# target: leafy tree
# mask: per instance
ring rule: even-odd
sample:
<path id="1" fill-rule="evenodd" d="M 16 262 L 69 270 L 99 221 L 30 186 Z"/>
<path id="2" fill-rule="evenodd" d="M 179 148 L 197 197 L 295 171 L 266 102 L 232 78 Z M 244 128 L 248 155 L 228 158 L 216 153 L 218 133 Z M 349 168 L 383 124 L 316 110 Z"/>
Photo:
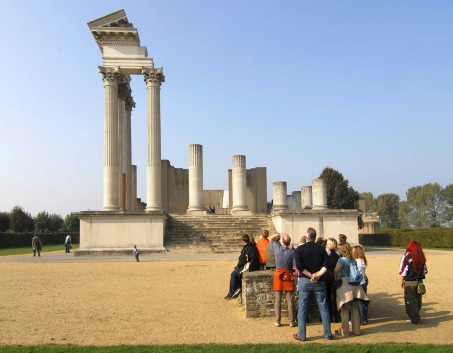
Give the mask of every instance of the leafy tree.
<path id="1" fill-rule="evenodd" d="M 63 228 L 64 222 L 61 216 L 57 214 L 50 214 L 45 211 L 41 211 L 35 218 L 35 230 L 39 232 L 57 232 Z"/>
<path id="2" fill-rule="evenodd" d="M 381 227 L 386 228 L 399 228 L 400 226 L 399 216 L 400 200 L 399 196 L 395 194 L 382 194 L 377 197 L 376 202 L 376 208 L 381 220 Z"/>
<path id="3" fill-rule="evenodd" d="M 64 228 L 66 231 L 73 232 L 78 232 L 80 229 L 80 220 L 76 217 L 76 213 L 74 212 L 73 212 L 65 216 L 64 223 Z"/>
<path id="4" fill-rule="evenodd" d="M 34 220 L 35 222 L 35 230 L 38 232 L 47 232 L 50 227 L 50 216 L 48 212 L 44 211 L 38 213 Z"/>
<path id="5" fill-rule="evenodd" d="M 362 192 L 364 193 L 360 193 L 360 198 L 362 198 L 365 202 L 365 208 L 364 210 L 360 210 L 367 214 L 372 214 L 370 213 L 376 212 L 376 201 L 374 198 L 373 194 L 370 192 Z"/>
<path id="6" fill-rule="evenodd" d="M 10 227 L 10 221 L 8 213 L 4 212 L 0 212 L 0 232 L 4 232 L 8 230 Z"/>
<path id="7" fill-rule="evenodd" d="M 442 221 L 442 225 L 446 227 L 451 227 L 453 224 L 453 184 L 448 184 L 442 191 L 443 210 Z"/>
<path id="8" fill-rule="evenodd" d="M 349 181 L 343 177 L 341 173 L 330 167 L 326 167 L 321 174 L 319 178 L 321 178 L 325 180 L 327 191 L 327 204 L 329 208 L 336 209 L 358 209 L 359 193 L 349 186 Z"/>
<path id="9" fill-rule="evenodd" d="M 52 214 L 50 217 L 50 226 L 48 230 L 50 232 L 56 232 L 61 231 L 64 225 L 64 221 L 60 215 L 58 214 Z"/>
<path id="10" fill-rule="evenodd" d="M 442 196 L 442 189 L 440 185 L 436 183 L 431 183 L 410 188 L 407 192 L 407 211 L 406 216 L 410 226 L 413 226 L 418 228 L 439 227 L 443 221 L 442 217 L 443 213 Z"/>
<path id="11" fill-rule="evenodd" d="M 400 228 L 405 229 L 411 228 L 410 227 L 409 222 L 407 218 L 408 210 L 408 206 L 406 201 L 401 201 L 400 204 L 398 214 L 399 216 Z"/>
<path id="12" fill-rule="evenodd" d="M 11 210 L 10 215 L 10 229 L 17 233 L 20 233 L 28 231 L 32 232 L 34 229 L 34 221 L 31 215 L 23 210 L 21 206 L 17 205 Z"/>

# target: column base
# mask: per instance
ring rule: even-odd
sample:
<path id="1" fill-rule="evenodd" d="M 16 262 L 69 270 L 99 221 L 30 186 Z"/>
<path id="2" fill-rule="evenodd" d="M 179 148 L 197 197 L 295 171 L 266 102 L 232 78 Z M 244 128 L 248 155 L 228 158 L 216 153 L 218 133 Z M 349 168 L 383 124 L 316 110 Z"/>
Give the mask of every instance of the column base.
<path id="1" fill-rule="evenodd" d="M 207 211 L 204 209 L 194 209 L 196 208 L 190 209 L 190 207 L 187 211 L 187 215 L 194 216 L 202 216 L 207 215 Z"/>
<path id="2" fill-rule="evenodd" d="M 145 212 L 150 213 L 163 213 L 163 212 L 162 208 L 156 207 L 146 207 Z"/>
<path id="3" fill-rule="evenodd" d="M 251 211 L 246 209 L 233 209 L 230 211 L 231 215 L 243 215 L 245 216 L 252 215 Z"/>

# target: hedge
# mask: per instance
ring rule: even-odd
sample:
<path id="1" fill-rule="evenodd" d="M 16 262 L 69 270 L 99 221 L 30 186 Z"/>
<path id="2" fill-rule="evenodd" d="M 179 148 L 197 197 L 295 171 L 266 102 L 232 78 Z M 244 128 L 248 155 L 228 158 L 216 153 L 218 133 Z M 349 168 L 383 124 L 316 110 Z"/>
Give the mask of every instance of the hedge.
<path id="1" fill-rule="evenodd" d="M 0 248 L 12 248 L 27 247 L 31 247 L 31 242 L 34 234 L 37 234 L 40 238 L 43 246 L 48 245 L 63 245 L 66 237 L 68 234 L 71 235 L 73 245 L 74 244 L 79 244 L 80 238 L 79 232 L 52 233 L 6 233 L 0 233 Z"/>
<path id="2" fill-rule="evenodd" d="M 383 229 L 374 234 L 359 234 L 359 241 L 361 245 L 378 246 L 384 246 L 405 248 L 410 240 L 414 240 L 420 243 L 423 248 L 430 248 L 453 249 L 453 228 L 421 228 L 419 229 Z"/>

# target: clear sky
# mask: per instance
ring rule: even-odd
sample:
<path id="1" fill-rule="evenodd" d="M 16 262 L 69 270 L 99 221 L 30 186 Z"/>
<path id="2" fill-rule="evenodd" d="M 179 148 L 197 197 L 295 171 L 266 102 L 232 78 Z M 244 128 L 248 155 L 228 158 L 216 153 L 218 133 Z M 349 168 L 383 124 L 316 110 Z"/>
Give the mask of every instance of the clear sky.
<path id="1" fill-rule="evenodd" d="M 453 182 L 453 1 L 369 1 L 187 0 L 119 1 L 1 0 L 0 17 L 3 29 L 0 64 L 0 211 L 9 211 L 18 204 L 34 216 L 41 211 L 65 215 L 74 211 L 102 209 L 103 199 L 103 83 L 97 67 L 102 64 L 101 54 L 87 26 L 88 22 L 122 9 L 139 32 L 142 46 L 146 46 L 156 66 L 163 66 L 166 80 L 161 89 L 162 157 L 178 168 L 188 168 L 188 146 L 193 143 L 202 144 L 204 153 L 204 189 L 225 189 L 233 154 L 247 156 L 247 168 L 267 167 L 269 201 L 273 182 L 287 181 L 289 194 L 312 182 L 327 165 L 340 171 L 355 190 L 374 194 L 397 193 L 403 200 L 409 187 L 435 182 L 444 186 Z M 132 118 L 133 162 L 138 168 L 138 196 L 146 202 L 146 88 L 142 76 L 132 76 L 132 94 L 137 105 Z"/>

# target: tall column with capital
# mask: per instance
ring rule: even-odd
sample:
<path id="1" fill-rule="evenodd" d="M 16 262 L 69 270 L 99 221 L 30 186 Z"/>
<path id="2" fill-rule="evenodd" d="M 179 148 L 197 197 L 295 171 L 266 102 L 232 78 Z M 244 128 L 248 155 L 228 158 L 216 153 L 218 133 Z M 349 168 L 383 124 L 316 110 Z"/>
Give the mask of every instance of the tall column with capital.
<path id="1" fill-rule="evenodd" d="M 132 160 L 131 135 L 131 114 L 132 110 L 135 106 L 135 103 L 129 92 L 129 94 L 125 102 L 126 117 L 125 128 L 125 145 L 126 150 L 125 153 L 126 175 L 126 209 L 129 211 L 133 211 L 134 209 L 135 200 L 133 190 Z"/>
<path id="2" fill-rule="evenodd" d="M 272 188 L 273 194 L 273 205 L 272 210 L 275 211 L 281 211 L 288 210 L 287 193 L 287 183 L 283 181 L 278 181 L 280 182 L 273 182 Z"/>
<path id="3" fill-rule="evenodd" d="M 322 178 L 317 178 L 319 179 L 313 179 L 312 182 L 312 196 L 313 204 L 312 208 L 315 209 L 326 209 L 328 208 L 327 203 L 327 190 L 325 182 Z"/>
<path id="4" fill-rule="evenodd" d="M 189 204 L 187 214 L 194 215 L 202 215 L 207 213 L 203 205 L 204 201 L 203 196 L 203 152 L 202 145 L 196 144 L 190 144 L 189 147 Z"/>
<path id="5" fill-rule="evenodd" d="M 246 156 L 242 155 L 233 155 L 232 172 L 232 201 L 231 214 L 251 214 L 248 208 L 247 203 L 246 176 Z"/>
<path id="6" fill-rule="evenodd" d="M 142 69 L 147 88 L 147 203 L 146 212 L 162 212 L 161 172 L 161 136 L 160 113 L 160 89 L 161 83 L 165 81 L 165 77 L 161 68 L 154 69 L 154 67 Z"/>
<path id="7" fill-rule="evenodd" d="M 103 75 L 105 102 L 104 103 L 104 199 L 103 210 L 110 211 L 119 210 L 120 206 L 119 191 L 119 174 L 118 135 L 118 68 L 106 67 L 99 67 L 99 72 Z"/>

